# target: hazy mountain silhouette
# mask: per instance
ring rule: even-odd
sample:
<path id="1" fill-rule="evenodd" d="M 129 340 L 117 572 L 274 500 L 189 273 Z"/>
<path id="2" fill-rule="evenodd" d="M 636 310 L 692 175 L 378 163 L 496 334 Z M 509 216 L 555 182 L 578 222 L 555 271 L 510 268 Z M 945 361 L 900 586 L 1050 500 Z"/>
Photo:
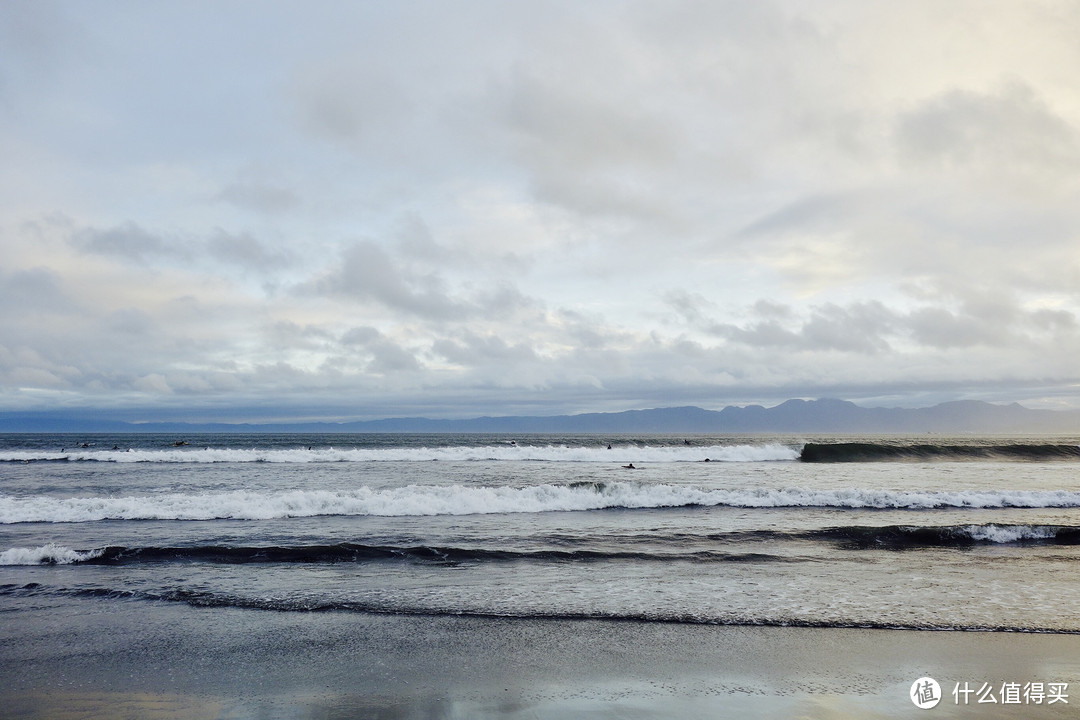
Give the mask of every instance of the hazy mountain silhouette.
<path id="1" fill-rule="evenodd" d="M 842 399 L 790 400 L 769 409 L 759 405 L 729 406 L 717 412 L 693 406 L 554 416 L 521 416 L 456 419 L 401 418 L 339 423 L 322 422 L 243 424 L 219 423 L 131 423 L 65 416 L 0 414 L 0 432 L 232 432 L 399 432 L 556 433 L 706 433 L 717 434 L 754 433 L 1063 433 L 1080 434 L 1080 411 L 1031 410 L 1018 404 L 997 405 L 979 401 L 956 401 L 925 408 L 864 408 Z"/>

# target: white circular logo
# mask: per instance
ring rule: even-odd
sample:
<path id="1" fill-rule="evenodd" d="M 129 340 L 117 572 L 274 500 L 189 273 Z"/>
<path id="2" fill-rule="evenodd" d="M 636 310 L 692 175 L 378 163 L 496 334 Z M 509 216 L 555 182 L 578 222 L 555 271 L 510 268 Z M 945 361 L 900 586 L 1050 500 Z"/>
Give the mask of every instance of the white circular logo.
<path id="1" fill-rule="evenodd" d="M 920 709 L 929 709 L 935 707 L 941 701 L 941 691 L 939 683 L 931 677 L 921 677 L 912 684 L 909 695 L 913 703 Z"/>

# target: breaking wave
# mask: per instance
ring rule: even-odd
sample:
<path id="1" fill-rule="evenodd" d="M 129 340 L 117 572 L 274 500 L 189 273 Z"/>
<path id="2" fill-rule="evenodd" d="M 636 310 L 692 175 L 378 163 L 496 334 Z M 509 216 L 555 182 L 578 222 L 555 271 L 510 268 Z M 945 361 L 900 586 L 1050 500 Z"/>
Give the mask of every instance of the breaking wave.
<path id="1" fill-rule="evenodd" d="M 942 460 L 973 460 L 977 459 L 1042 461 L 1051 460 L 1080 460 L 1080 446 L 1057 444 L 954 445 L 920 444 L 905 445 L 857 442 L 853 443 L 806 443 L 798 457 L 805 462 L 864 462 L 890 460 L 912 460 L 919 461 Z"/>
<path id="2" fill-rule="evenodd" d="M 1080 491 L 907 491 L 864 489 L 813 489 L 795 488 L 711 489 L 663 484 L 648 485 L 629 482 L 579 482 L 566 485 L 546 484 L 523 487 L 409 486 L 392 489 L 373 489 L 365 486 L 346 492 L 303 490 L 272 493 L 245 491 L 199 494 L 170 494 L 120 497 L 13 497 L 0 494 L 0 524 L 35 522 L 90 522 L 106 520 L 263 520 L 296 517 L 337 516 L 416 516 L 521 513 L 624 509 L 670 508 L 696 506 L 724 506 L 748 508 L 833 508 L 915 510 L 942 508 L 1080 508 Z"/>
<path id="3" fill-rule="evenodd" d="M 101 549 L 82 552 L 53 544 L 49 544 L 36 548 L 13 548 L 0 553 L 0 566 L 54 564 L 71 564 L 87 562 L 101 557 L 105 551 Z"/>
<path id="4" fill-rule="evenodd" d="M 525 444 L 507 443 L 444 446 L 240 448 L 189 447 L 112 449 L 10 450 L 0 451 L 0 462 L 79 462 L 197 464 L 226 463 L 249 463 L 304 464 L 308 463 L 513 461 L 606 463 L 628 459 L 641 463 L 701 462 L 705 460 L 723 462 L 773 462 L 777 461 L 832 462 L 999 460 L 1028 461 L 1080 460 L 1080 444 L 907 444 L 864 442 L 786 444 L 695 445 L 631 444 L 606 445 Z"/>
<path id="5" fill-rule="evenodd" d="M 498 548 L 419 545 L 367 544 L 346 542 L 326 545 L 261 546 L 200 545 L 171 547 L 138 547 L 110 546 L 88 550 L 76 550 L 52 543 L 36 548 L 12 548 L 0 553 L 0 566 L 56 564 L 128 565 L 152 563 L 279 564 L 321 564 L 402 561 L 451 565 L 473 562 L 610 562 L 615 561 L 658 562 L 792 562 L 795 558 L 761 552 L 732 553 L 715 550 L 655 550 L 556 549 L 520 550 Z M 711 541 L 804 541 L 831 542 L 850 549 L 888 549 L 895 550 L 999 544 L 1028 545 L 1080 545 L 1080 527 L 1049 525 L 972 524 L 952 526 L 844 526 L 804 532 L 760 531 L 727 533 L 710 536 Z"/>
<path id="6" fill-rule="evenodd" d="M 120 463 L 300 463 L 473 461 L 610 462 L 629 458 L 636 462 L 654 463 L 715 461 L 730 462 L 794 461 L 799 458 L 799 447 L 780 444 L 744 445 L 655 445 L 619 444 L 610 448 L 606 445 L 546 445 L 509 443 L 467 446 L 333 448 L 329 447 L 261 448 L 246 449 L 183 447 L 163 449 L 63 449 L 56 451 L 22 450 L 0 452 L 0 462 L 97 462 Z"/>
<path id="7" fill-rule="evenodd" d="M 112 546 L 82 552 L 53 545 L 37 548 L 16 548 L 0 553 L 0 565 L 82 564 L 105 565 L 123 565 L 189 562 L 239 565 L 273 563 L 324 564 L 399 561 L 446 565 L 476 562 L 538 561 L 543 562 L 683 561 L 688 562 L 754 562 L 783 561 L 783 558 L 763 553 L 727 553 L 714 551 L 658 553 L 639 551 L 569 550 L 546 549 L 530 551 L 467 547 L 371 545 L 352 543 L 341 543 L 332 545 L 272 546 L 253 546 L 130 547 Z"/>
<path id="8" fill-rule="evenodd" d="M 50 588 L 38 583 L 0 585 L 0 596 L 30 597 L 46 595 L 113 600 L 179 603 L 198 608 L 236 608 L 284 613 L 345 612 L 384 615 L 405 615 L 431 617 L 466 617 L 499 619 L 590 620 L 701 625 L 798 627 L 819 628 L 862 628 L 912 630 L 1080 634 L 1075 625 L 991 624 L 974 621 L 938 622 L 910 619 L 844 617 L 815 619 L 795 613 L 744 610 L 691 612 L 658 608 L 650 610 L 613 609 L 609 610 L 577 610 L 537 607 L 502 610 L 462 604 L 371 598 L 355 599 L 302 595 L 285 595 L 263 596 L 185 588 L 139 590 L 104 587 L 74 588 Z"/>
<path id="9" fill-rule="evenodd" d="M 938 547 L 944 548 L 996 544 L 1080 545 L 1080 528 L 1068 526 L 987 524 L 981 525 L 946 526 L 898 526 L 868 527 L 864 526 L 829 528 L 807 533 L 806 538 L 835 541 L 843 547 L 854 549 L 869 549 L 878 548 L 898 550 Z"/>

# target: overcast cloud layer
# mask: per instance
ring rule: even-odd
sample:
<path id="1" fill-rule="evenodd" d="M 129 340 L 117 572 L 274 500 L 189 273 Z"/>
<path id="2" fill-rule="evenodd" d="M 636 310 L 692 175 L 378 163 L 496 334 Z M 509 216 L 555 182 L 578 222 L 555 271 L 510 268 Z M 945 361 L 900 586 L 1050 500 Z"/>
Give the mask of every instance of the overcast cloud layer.
<path id="1" fill-rule="evenodd" d="M 71 2 L 0 2 L 0 411 L 100 408 L 131 419 L 345 419 L 408 415 L 554 414 L 690 404 L 706 407 L 829 395 L 879 405 L 922 405 L 962 398 L 1020 402 L 1035 408 L 1080 406 L 1080 3 L 1051 1 L 601 2 Z"/>

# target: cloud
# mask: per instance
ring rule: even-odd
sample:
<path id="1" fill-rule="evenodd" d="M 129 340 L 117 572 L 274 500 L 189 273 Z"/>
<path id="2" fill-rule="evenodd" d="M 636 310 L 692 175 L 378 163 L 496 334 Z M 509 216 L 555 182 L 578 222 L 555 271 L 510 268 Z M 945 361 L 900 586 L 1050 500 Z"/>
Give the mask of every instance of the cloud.
<path id="1" fill-rule="evenodd" d="M 301 292 L 371 301 L 425 318 L 438 319 L 452 319 L 464 317 L 468 309 L 452 299 L 448 293 L 445 281 L 435 273 L 414 275 L 403 270 L 382 247 L 372 241 L 359 241 L 344 250 L 336 267 L 315 280 L 300 288 Z"/>
<path id="2" fill-rule="evenodd" d="M 941 399 L 978 391 L 1012 399 L 1074 397 L 1080 341 L 1080 103 L 1077 11 L 1057 3 L 937 3 L 623 2 L 569 3 L 336 4 L 316 13 L 274 2 L 253 14 L 228 4 L 177 14 L 154 4 L 89 11 L 75 3 L 0 9 L 0 184 L 0 408 L 52 403 L 273 412 L 282 407 L 341 416 L 406 408 L 444 415 L 605 409 L 851 393 Z"/>
<path id="3" fill-rule="evenodd" d="M 504 339 L 493 336 L 481 336 L 467 332 L 463 337 L 453 339 L 443 338 L 435 341 L 432 346 L 432 351 L 454 364 L 471 367 L 481 365 L 498 365 L 511 370 L 521 364 L 538 360 L 536 352 L 529 346 L 521 343 L 509 344 Z"/>
<path id="4" fill-rule="evenodd" d="M 364 346 L 376 342 L 382 338 L 382 333 L 374 327 L 366 326 L 352 327 L 340 337 L 340 341 L 343 345 L 350 346 Z"/>
<path id="5" fill-rule="evenodd" d="M 342 251 L 339 262 L 317 277 L 296 287 L 296 292 L 301 295 L 314 295 L 371 302 L 391 310 L 403 312 L 425 320 L 440 321 L 458 321 L 474 317 L 508 317 L 533 303 L 506 280 L 500 280 L 491 288 L 485 288 L 466 294 L 453 291 L 440 273 L 411 270 L 409 265 L 422 263 L 396 257 L 373 240 L 351 243 Z"/>
<path id="6" fill-rule="evenodd" d="M 299 102 L 300 121 L 309 131 L 332 142 L 369 150 L 375 149 L 379 140 L 392 138 L 395 127 L 404 122 L 410 122 L 413 115 L 414 105 L 401 84 L 386 75 L 383 67 L 374 67 L 359 57 L 344 56 L 337 61 L 307 72 L 297 80 L 295 94 Z"/>
<path id="7" fill-rule="evenodd" d="M 721 323 L 709 325 L 710 333 L 744 345 L 755 347 L 779 347 L 802 351 L 822 352 L 831 351 L 872 355 L 888 351 L 890 346 L 886 338 L 892 334 L 896 321 L 896 315 L 879 302 L 855 303 L 845 307 L 829 304 L 813 308 L 807 318 L 796 320 L 791 309 L 760 300 L 754 307 L 754 315 L 764 316 L 747 327 Z"/>
<path id="8" fill-rule="evenodd" d="M 157 373 L 153 373 L 148 375 L 138 378 L 132 383 L 132 387 L 138 391 L 154 395 L 169 395 L 173 393 L 173 390 L 163 375 Z"/>
<path id="9" fill-rule="evenodd" d="M 855 303 L 845 308 L 830 304 L 815 310 L 810 319 L 802 328 L 802 334 L 812 348 L 864 353 L 870 355 L 889 350 L 889 343 L 883 338 L 889 331 L 893 316 L 884 305 L 878 302 Z"/>
<path id="10" fill-rule="evenodd" d="M 219 229 L 206 243 L 206 251 L 217 259 L 243 267 L 254 269 L 268 269 L 286 266 L 292 261 L 290 252 L 270 248 L 248 233 L 232 234 Z"/>
<path id="11" fill-rule="evenodd" d="M 38 85 L 45 85 L 56 82 L 58 76 L 72 57 L 94 51 L 94 45 L 84 27 L 67 15 L 55 2 L 4 4 L 0 9 L 0 44 L 15 50 L 5 56 L 11 61 L 0 66 L 0 107 L 7 106 L 13 110 L 18 106 L 13 101 L 19 91 Z"/>
<path id="12" fill-rule="evenodd" d="M 0 343 L 0 388 L 37 388 L 54 389 L 68 387 L 71 383 L 79 381 L 82 373 L 77 367 L 58 362 L 35 349 L 25 345 L 11 346 Z"/>
<path id="13" fill-rule="evenodd" d="M 713 304 L 705 297 L 698 293 L 690 293 L 682 289 L 668 290 L 662 297 L 664 302 L 671 307 L 682 321 L 693 324 L 702 320 L 704 312 L 715 309 Z"/>
<path id="14" fill-rule="evenodd" d="M 150 335 L 158 328 L 158 323 L 147 313 L 136 308 L 121 308 L 110 313 L 105 320 L 105 325 L 108 333 L 132 337 L 145 337 Z"/>
<path id="15" fill-rule="evenodd" d="M 1000 336 L 1000 330 L 981 322 L 969 316 L 965 317 L 943 308 L 936 307 L 917 310 L 911 315 L 910 322 L 913 339 L 923 345 L 942 349 L 971 347 L 977 345 L 1000 344 L 1004 341 Z"/>
<path id="16" fill-rule="evenodd" d="M 380 342 L 369 346 L 372 357 L 366 368 L 367 372 L 381 375 L 420 370 L 421 366 L 412 352 L 395 344 L 388 342 Z"/>
<path id="17" fill-rule="evenodd" d="M 77 311 L 78 305 L 63 288 L 63 279 L 56 272 L 46 267 L 36 267 L 25 270 L 18 270 L 8 273 L 0 272 L 0 307 L 6 308 L 24 315 L 38 316 L 50 313 L 68 313 Z"/>
<path id="18" fill-rule="evenodd" d="M 217 196 L 220 200 L 242 208 L 265 214 L 276 214 L 286 212 L 298 206 L 301 202 L 297 194 L 290 189 L 269 183 L 252 180 L 231 183 L 224 187 Z"/>
<path id="19" fill-rule="evenodd" d="M 801 353 L 839 353 L 885 357 L 915 357 L 919 353 L 979 348 L 994 350 L 1008 349 L 1012 354 L 1034 358 L 1045 352 L 1054 353 L 1053 348 L 1071 347 L 1080 342 L 1080 324 L 1075 313 L 1061 310 L 1025 309 L 1016 299 L 982 296 L 963 299 L 942 298 L 939 304 L 927 304 L 908 311 L 891 308 L 879 302 L 858 302 L 843 306 L 828 304 L 812 307 L 806 312 L 760 300 L 748 312 L 754 319 L 746 323 L 721 323 L 702 318 L 699 325 L 711 335 L 754 350 L 780 349 Z"/>
<path id="20" fill-rule="evenodd" d="M 74 230 L 70 233 L 69 244 L 78 250 L 95 255 L 128 263 L 154 267 L 158 271 L 174 273 L 181 267 L 192 269 L 208 263 L 227 263 L 246 270 L 263 272 L 290 266 L 295 258 L 290 250 L 269 246 L 248 232 L 229 232 L 217 227 L 202 236 L 190 236 L 149 230 L 130 221 L 121 225 L 102 229 L 89 227 Z"/>
<path id="21" fill-rule="evenodd" d="M 675 140 L 665 122 L 638 104 L 627 104 L 624 98 L 611 98 L 589 86 L 578 87 L 562 78 L 558 81 L 520 74 L 512 79 L 506 92 L 505 122 L 515 137 L 523 167 L 529 171 L 532 192 L 538 200 L 588 215 L 648 217 L 667 214 L 657 193 L 643 181 L 646 175 L 664 171 L 674 163 Z"/>
<path id="22" fill-rule="evenodd" d="M 1060 185 L 1076 186 L 1076 168 L 1080 161 L 1080 131 L 1053 111 L 1034 89 L 1022 82 L 1011 82 L 992 92 L 980 93 L 962 89 L 955 89 L 930 99 L 899 117 L 896 132 L 898 146 L 905 160 L 926 165 L 931 169 L 959 172 L 973 178 L 981 185 L 1003 184 L 1013 189 L 1019 188 L 1060 191 Z"/>
<path id="23" fill-rule="evenodd" d="M 383 376 L 418 371 L 422 369 L 415 350 L 403 346 L 373 327 L 367 326 L 357 326 L 349 329 L 338 338 L 342 348 L 338 357 L 331 362 L 332 366 L 339 368 L 352 368 L 361 372 Z"/>
<path id="24" fill-rule="evenodd" d="M 81 249 L 97 254 L 115 256 L 134 262 L 159 262 L 166 257 L 174 259 L 185 254 L 187 249 L 184 245 L 172 242 L 161 236 L 148 231 L 134 223 L 129 222 L 124 225 L 101 230 L 88 228 L 74 233 L 71 242 Z"/>

